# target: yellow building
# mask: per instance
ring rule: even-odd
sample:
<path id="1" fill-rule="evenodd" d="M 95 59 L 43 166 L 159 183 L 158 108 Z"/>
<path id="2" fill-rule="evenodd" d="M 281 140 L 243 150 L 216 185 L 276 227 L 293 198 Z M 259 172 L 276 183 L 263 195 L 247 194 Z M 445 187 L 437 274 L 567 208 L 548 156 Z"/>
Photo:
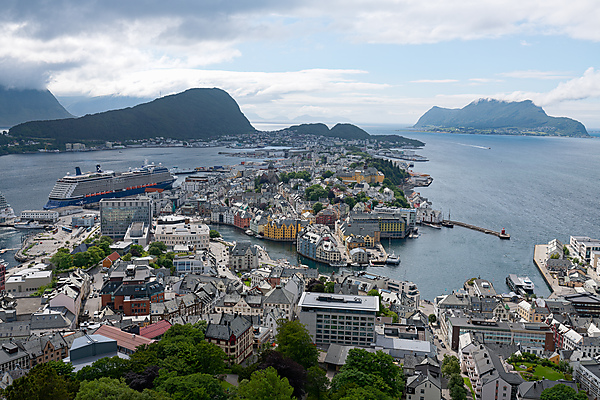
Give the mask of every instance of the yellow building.
<path id="1" fill-rule="evenodd" d="M 378 182 L 382 183 L 385 177 L 383 173 L 372 167 L 370 167 L 365 170 L 356 170 L 352 172 L 347 172 L 338 174 L 339 179 L 341 179 L 344 183 L 348 183 L 353 182 L 358 183 L 365 182 L 370 184 Z"/>
<path id="2" fill-rule="evenodd" d="M 265 225 L 264 230 L 263 236 L 264 238 L 276 241 L 295 241 L 298 233 L 301 229 L 299 222 L 300 221 L 288 219 L 279 219 L 277 220 L 271 220 Z"/>

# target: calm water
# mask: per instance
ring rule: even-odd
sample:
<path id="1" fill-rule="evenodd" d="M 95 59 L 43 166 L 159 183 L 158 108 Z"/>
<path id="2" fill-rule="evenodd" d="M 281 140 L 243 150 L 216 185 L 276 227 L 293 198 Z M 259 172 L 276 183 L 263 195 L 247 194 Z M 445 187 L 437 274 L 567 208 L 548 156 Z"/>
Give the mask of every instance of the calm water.
<path id="1" fill-rule="evenodd" d="M 417 283 L 424 298 L 432 299 L 436 295 L 458 288 L 470 277 L 481 276 L 491 280 L 499 293 L 507 290 L 503 280 L 510 273 L 530 276 L 536 285 L 536 291 L 545 297 L 549 292 L 532 262 L 534 244 L 547 242 L 554 238 L 567 242 L 570 234 L 600 237 L 600 217 L 598 175 L 600 168 L 600 139 L 590 139 L 457 135 L 410 132 L 395 132 L 371 129 L 370 133 L 397 133 L 424 141 L 427 146 L 417 152 L 432 160 L 425 163 L 416 163 L 414 171 L 432 174 L 434 181 L 430 187 L 417 190 L 432 201 L 435 208 L 451 214 L 453 219 L 496 230 L 504 228 L 511 234 L 511 241 L 502 241 L 496 237 L 458 227 L 439 230 L 421 226 L 421 236 L 417 239 L 391 241 L 391 247 L 403 260 L 398 267 L 372 268 L 373 272 L 399 279 L 408 279 Z M 94 169 L 97 163 L 105 169 L 120 170 L 141 165 L 145 159 L 171 167 L 176 165 L 182 168 L 201 166 L 236 164 L 244 160 L 217 155 L 221 148 L 196 149 L 167 148 L 163 149 L 129 149 L 118 151 L 52 154 L 14 155 L 0 157 L 0 188 L 17 213 L 24 209 L 39 208 L 43 206 L 56 179 L 79 166 L 85 171 Z M 280 244 L 251 239 L 268 248 L 273 259 L 286 258 L 294 265 L 299 261 L 291 244 Z M 17 247 L 20 237 L 15 231 L 0 228 L 0 247 Z M 249 239 L 246 235 L 231 228 L 217 227 L 226 239 Z M 3 256 L 14 265 L 11 252 Z M 319 267 L 328 273 L 332 270 Z"/>

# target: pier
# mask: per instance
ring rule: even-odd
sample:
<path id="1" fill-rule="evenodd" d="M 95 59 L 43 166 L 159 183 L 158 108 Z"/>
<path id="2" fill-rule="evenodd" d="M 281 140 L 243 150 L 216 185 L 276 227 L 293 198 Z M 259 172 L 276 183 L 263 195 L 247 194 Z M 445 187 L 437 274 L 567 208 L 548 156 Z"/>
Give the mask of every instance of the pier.
<path id="1" fill-rule="evenodd" d="M 480 227 L 465 223 L 457 221 L 449 220 L 442 221 L 442 225 L 446 224 L 447 225 L 455 225 L 482 232 L 486 234 L 493 235 L 505 240 L 510 240 L 510 234 L 506 233 L 504 229 L 500 232 Z"/>

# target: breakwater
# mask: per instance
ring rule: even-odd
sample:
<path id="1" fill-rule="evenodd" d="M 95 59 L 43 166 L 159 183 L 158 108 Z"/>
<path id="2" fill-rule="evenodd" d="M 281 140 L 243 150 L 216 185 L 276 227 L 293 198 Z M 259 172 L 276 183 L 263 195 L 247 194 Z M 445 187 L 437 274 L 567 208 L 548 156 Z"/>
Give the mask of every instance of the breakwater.
<path id="1" fill-rule="evenodd" d="M 442 224 L 455 225 L 467 228 L 473 230 L 481 232 L 487 234 L 493 235 L 506 240 L 510 239 L 510 234 L 506 233 L 503 228 L 500 232 L 488 229 L 465 223 L 458 221 L 448 220 L 444 220 Z"/>

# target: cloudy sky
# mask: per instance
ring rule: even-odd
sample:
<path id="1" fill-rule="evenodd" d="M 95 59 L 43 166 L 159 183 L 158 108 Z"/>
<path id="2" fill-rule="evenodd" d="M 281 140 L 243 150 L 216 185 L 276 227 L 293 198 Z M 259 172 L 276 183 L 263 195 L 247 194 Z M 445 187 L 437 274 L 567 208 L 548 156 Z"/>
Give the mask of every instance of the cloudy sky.
<path id="1" fill-rule="evenodd" d="M 600 8 L 594 0 L 327 0 L 245 0 L 135 1 L 131 0 L 43 1 L 3 0 L 0 36 L 0 84 L 11 87 L 48 87 L 56 96 L 124 96 L 153 98 L 195 87 L 220 87 L 232 95 L 252 121 L 293 119 L 307 114 L 317 120 L 374 123 L 412 124 L 432 106 L 461 107 L 480 97 L 513 100 L 531 99 L 551 115 L 577 118 L 589 129 L 600 129 Z"/>

